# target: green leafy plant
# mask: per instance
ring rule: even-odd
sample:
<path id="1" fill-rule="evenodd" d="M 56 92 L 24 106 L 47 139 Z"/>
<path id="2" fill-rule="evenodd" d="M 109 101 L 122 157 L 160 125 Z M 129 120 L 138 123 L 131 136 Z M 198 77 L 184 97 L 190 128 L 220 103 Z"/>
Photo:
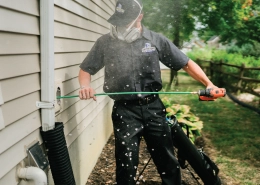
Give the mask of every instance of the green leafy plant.
<path id="1" fill-rule="evenodd" d="M 205 61 L 213 61 L 214 63 L 218 63 L 221 61 L 225 63 L 240 66 L 243 64 L 247 67 L 259 67 L 260 62 L 260 58 L 256 59 L 255 57 L 249 56 L 246 57 L 239 53 L 229 53 L 225 50 L 207 49 L 195 49 L 191 51 L 186 54 L 193 60 L 199 64 L 203 66 L 205 65 Z M 258 79 L 259 79 L 260 75 L 259 71 L 255 70 L 246 70 L 244 76 L 251 78 Z M 236 76 L 239 72 L 238 68 L 232 67 L 225 67 L 221 70 L 228 73 L 232 73 Z"/>
<path id="2" fill-rule="evenodd" d="M 190 107 L 187 105 L 174 104 L 170 101 L 172 100 L 166 96 L 162 98 L 162 101 L 164 105 L 166 108 L 166 116 L 168 117 L 172 116 L 176 116 L 177 119 L 179 123 L 183 123 L 185 125 L 183 126 L 182 127 L 183 131 L 187 133 L 187 129 L 186 129 L 188 126 L 189 135 L 189 139 L 194 143 L 197 137 L 201 136 L 201 130 L 203 127 L 203 122 L 199 120 L 199 118 L 192 113 L 190 111 Z"/>

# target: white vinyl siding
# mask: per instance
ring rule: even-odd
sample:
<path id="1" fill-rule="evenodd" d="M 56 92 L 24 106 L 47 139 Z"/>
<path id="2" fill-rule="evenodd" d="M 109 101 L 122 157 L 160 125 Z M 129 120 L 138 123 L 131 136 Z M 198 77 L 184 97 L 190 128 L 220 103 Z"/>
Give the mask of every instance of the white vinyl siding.
<path id="1" fill-rule="evenodd" d="M 36 101 L 40 101 L 41 88 L 40 85 L 40 29 L 40 0 L 0 0 L 0 103 L 0 140 L 3 141 L 0 147 L 0 184 L 6 184 L 15 185 L 19 184 L 20 180 L 16 178 L 16 169 L 27 157 L 26 148 L 36 141 L 42 143 L 40 134 L 41 120 L 40 110 L 35 105 Z M 79 66 L 87 55 L 97 39 L 103 35 L 108 33 L 110 26 L 106 20 L 113 14 L 116 0 L 54 0 L 54 47 L 55 77 L 56 87 L 59 86 L 63 95 L 77 95 L 79 90 L 78 78 Z M 110 98 L 106 96 L 100 96 L 96 102 L 92 100 L 82 101 L 78 98 L 66 99 L 61 100 L 61 105 L 60 110 L 56 112 L 56 122 L 63 122 L 65 135 L 68 146 L 74 173 L 77 184 L 81 185 L 85 185 L 89 174 L 90 174 L 101 151 L 112 131 L 111 119 L 110 118 L 112 103 Z M 101 69 L 96 75 L 92 77 L 92 87 L 98 92 L 103 92 L 104 74 L 104 69 Z M 48 185 L 53 185 L 50 181 Z M 49 179 L 53 178 L 49 175 Z"/>
<path id="2" fill-rule="evenodd" d="M 55 80 L 62 84 L 61 91 L 63 95 L 73 95 L 78 94 L 79 87 L 78 80 L 79 65 L 85 58 L 97 39 L 104 34 L 109 33 L 109 25 L 106 20 L 108 19 L 113 12 L 105 3 L 98 1 L 98 5 L 93 1 L 74 0 L 69 1 L 65 0 L 55 0 L 54 16 L 55 18 L 55 27 L 54 31 L 55 41 Z M 62 121 L 65 126 L 65 130 L 69 130 L 66 127 L 69 120 L 74 119 L 78 125 L 82 120 L 78 121 L 75 117 L 81 117 L 82 111 L 90 105 L 92 100 L 86 101 L 79 101 L 79 98 L 61 100 L 61 110 L 57 115 L 57 121 Z M 102 70 L 92 78 L 92 85 L 94 89 L 102 92 L 104 70 Z M 72 111 L 72 107 L 76 107 L 77 104 L 84 104 L 84 106 L 79 109 Z M 108 97 L 98 98 L 100 102 L 107 102 Z M 71 133 L 77 126 L 74 124 L 73 128 L 69 129 Z M 86 114 L 84 119 L 89 119 Z M 96 107 L 88 107 L 89 110 Z M 102 80 L 96 80 L 101 78 Z"/>
<path id="3" fill-rule="evenodd" d="M 78 76 L 80 64 L 85 58 L 97 39 L 103 35 L 109 32 L 109 25 L 106 20 L 112 15 L 113 9 L 102 1 L 98 0 L 93 1 L 77 0 L 66 1 L 64 0 L 55 0 L 54 17 L 54 28 L 55 43 L 54 47 L 55 53 L 55 79 L 60 85 L 62 95 L 77 95 L 79 90 Z M 75 178 L 77 184 L 85 184 L 89 175 L 94 167 L 100 153 L 112 131 L 111 118 L 110 119 L 111 109 L 111 99 L 106 96 L 98 97 L 96 102 L 92 100 L 82 101 L 78 98 L 66 99 L 62 99 L 60 111 L 56 113 L 56 121 L 64 123 L 64 132 L 69 150 Z M 103 92 L 104 74 L 104 69 L 101 69 L 96 75 L 92 76 L 91 86 L 98 92 Z M 85 137 L 84 142 L 81 139 Z M 84 176 L 80 175 L 84 172 Z M 104 126 L 107 129 L 103 130 Z M 87 149 L 94 148 L 91 150 Z"/>
<path id="4" fill-rule="evenodd" d="M 40 72 L 40 63 L 39 54 L 32 54 L 28 55 L 0 55 L 0 80 L 17 76 L 22 76 L 27 74 L 38 73 Z"/>
<path id="5" fill-rule="evenodd" d="M 40 42 L 39 37 L 40 33 L 39 22 L 39 0 L 0 0 L 0 72 L 0 131 L 0 140 L 2 141 L 0 147 L 0 163 L 2 167 L 0 169 L 0 184 L 6 184 L 15 185 L 19 183 L 19 181 L 16 177 L 16 169 L 18 164 L 24 160 L 27 156 L 26 148 L 30 146 L 35 141 L 41 141 L 39 129 L 41 125 L 40 116 L 40 112 L 35 105 L 35 102 L 40 100 Z"/>
<path id="6" fill-rule="evenodd" d="M 12 55 L 19 54 L 31 54 L 38 53 L 40 52 L 39 45 L 39 36 L 34 35 L 20 34 L 16 33 L 0 32 L 0 44 L 1 42 L 0 49 L 0 55 L 7 55 L 14 54 Z"/>

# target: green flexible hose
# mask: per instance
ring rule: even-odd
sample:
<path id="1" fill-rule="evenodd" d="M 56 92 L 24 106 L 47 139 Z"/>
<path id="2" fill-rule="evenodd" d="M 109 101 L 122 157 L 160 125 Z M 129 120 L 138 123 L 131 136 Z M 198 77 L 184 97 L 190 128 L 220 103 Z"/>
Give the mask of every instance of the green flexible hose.
<path id="1" fill-rule="evenodd" d="M 96 96 L 100 96 L 115 95 L 128 95 L 139 94 L 137 95 L 141 94 L 139 95 L 144 94 L 197 94 L 197 92 L 116 92 L 112 93 L 98 93 L 93 95 Z M 74 95 L 70 96 L 57 96 L 57 99 L 72 98 L 79 97 L 79 95 Z"/>

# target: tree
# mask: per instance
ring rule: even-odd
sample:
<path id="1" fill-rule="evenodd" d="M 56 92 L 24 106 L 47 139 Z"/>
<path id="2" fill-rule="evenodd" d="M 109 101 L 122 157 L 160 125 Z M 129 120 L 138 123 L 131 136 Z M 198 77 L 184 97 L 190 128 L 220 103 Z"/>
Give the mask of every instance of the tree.
<path id="1" fill-rule="evenodd" d="M 191 12 L 193 5 L 194 1 L 188 0 L 178 1 L 180 0 L 168 0 L 160 1 L 148 0 L 143 1 L 144 5 L 144 24 L 149 28 L 157 32 L 161 33 L 167 37 L 179 48 L 181 48 L 183 41 L 189 40 L 192 33 L 195 27 L 195 17 L 193 17 Z M 174 77 L 177 79 L 177 72 L 172 70 L 171 71 L 171 76 L 170 83 L 171 85 Z"/>
<path id="2" fill-rule="evenodd" d="M 252 43 L 260 41 L 260 33 L 259 35 L 260 29 L 260 0 L 228 0 L 224 1 L 214 0 L 203 0 L 205 6 L 201 7 L 201 12 L 206 12 L 206 14 L 201 13 L 196 15 L 202 23 L 206 27 L 200 30 L 201 36 L 206 32 L 210 32 L 213 34 L 220 36 L 222 42 L 228 43 L 235 40 L 238 46 L 242 46 L 244 44 Z"/>

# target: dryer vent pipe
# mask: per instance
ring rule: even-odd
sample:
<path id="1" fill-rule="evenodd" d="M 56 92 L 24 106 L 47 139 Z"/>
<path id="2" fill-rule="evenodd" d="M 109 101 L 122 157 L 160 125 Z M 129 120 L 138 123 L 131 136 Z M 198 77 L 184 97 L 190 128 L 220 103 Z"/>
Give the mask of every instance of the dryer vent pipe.
<path id="1" fill-rule="evenodd" d="M 47 185 L 47 177 L 44 171 L 39 168 L 35 167 L 28 167 L 24 168 L 19 168 L 17 172 L 17 174 L 19 178 L 33 181 L 35 185 Z"/>

